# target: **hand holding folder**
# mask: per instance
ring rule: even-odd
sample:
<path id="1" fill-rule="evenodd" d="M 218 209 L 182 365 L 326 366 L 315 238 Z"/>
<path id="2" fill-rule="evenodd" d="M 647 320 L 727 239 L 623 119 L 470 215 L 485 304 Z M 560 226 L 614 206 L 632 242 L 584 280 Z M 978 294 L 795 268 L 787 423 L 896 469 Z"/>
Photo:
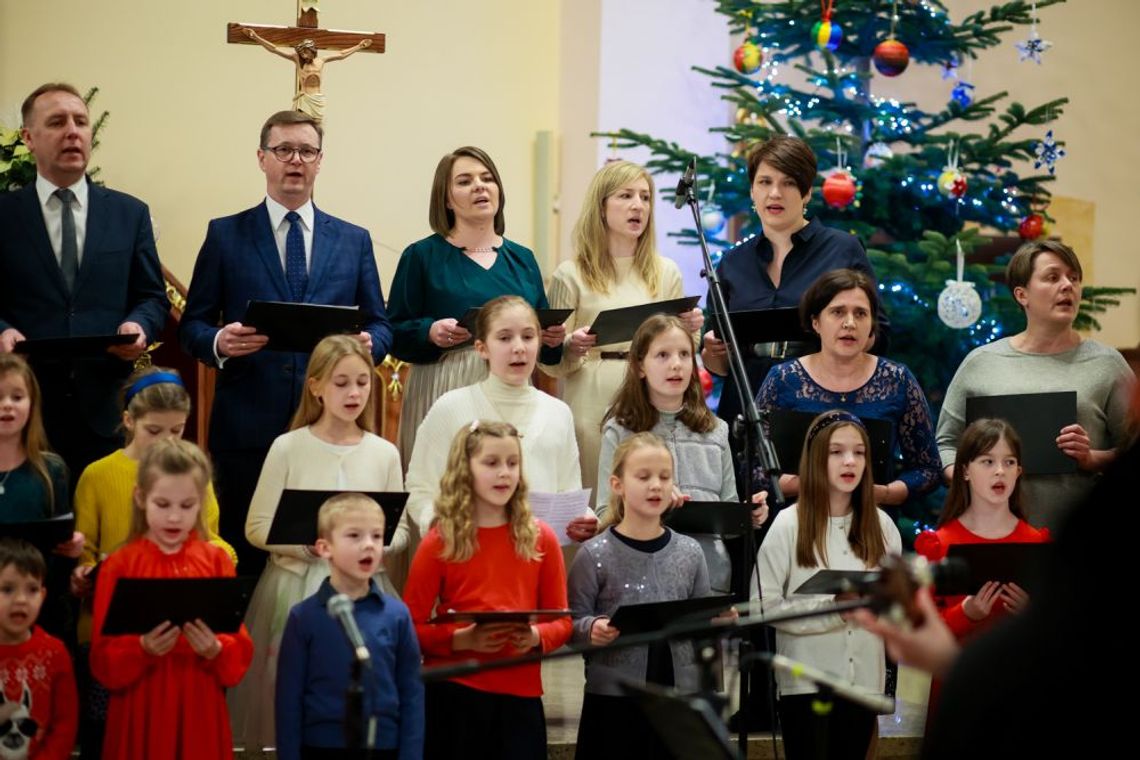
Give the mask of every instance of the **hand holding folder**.
<path id="1" fill-rule="evenodd" d="M 125 577 L 117 579 L 102 631 L 102 635 L 149 634 L 166 621 L 177 627 L 201 619 L 214 633 L 235 633 L 240 629 L 249 600 L 257 581 L 255 577 L 169 578 L 135 578 Z"/>

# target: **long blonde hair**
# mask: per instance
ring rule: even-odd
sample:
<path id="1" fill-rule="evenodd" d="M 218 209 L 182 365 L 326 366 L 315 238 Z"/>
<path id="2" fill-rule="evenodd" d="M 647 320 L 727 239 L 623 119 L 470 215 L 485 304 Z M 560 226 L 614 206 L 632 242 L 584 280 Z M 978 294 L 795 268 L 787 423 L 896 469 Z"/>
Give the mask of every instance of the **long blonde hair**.
<path id="1" fill-rule="evenodd" d="M 660 259 L 655 246 L 655 214 L 653 208 L 656 194 L 653 180 L 645 168 L 628 161 L 616 161 L 606 165 L 595 174 L 587 190 L 581 212 L 572 232 L 572 246 L 575 253 L 575 262 L 580 275 L 589 288 L 601 294 L 609 294 L 610 286 L 616 282 L 617 272 L 608 249 L 608 230 L 604 216 L 605 205 L 608 198 L 621 188 L 639 179 L 644 179 L 648 182 L 650 194 L 648 220 L 635 248 L 633 265 L 653 298 L 657 295 L 661 277 Z"/>
<path id="2" fill-rule="evenodd" d="M 614 454 L 611 474 L 600 474 L 600 477 L 623 477 L 626 460 L 635 451 L 642 448 L 658 448 L 669 454 L 672 462 L 672 454 L 662 439 L 656 435 L 648 432 L 639 432 L 624 439 L 616 448 Z M 598 530 L 600 531 L 611 525 L 619 524 L 624 518 L 624 499 L 615 489 L 611 488 L 606 512 L 599 522 Z"/>
<path id="3" fill-rule="evenodd" d="M 66 466 L 61 458 L 51 450 L 42 421 L 42 393 L 34 373 L 26 361 L 16 353 L 0 354 L 0 378 L 13 374 L 19 375 L 23 380 L 29 397 L 29 413 L 27 421 L 21 433 L 21 443 L 25 457 L 36 475 L 41 481 L 47 496 L 48 514 L 55 514 L 56 496 L 51 471 L 53 466 L 63 471 L 63 481 L 67 480 Z"/>
<path id="4" fill-rule="evenodd" d="M 137 498 L 133 507 L 128 541 L 145 535 L 149 528 L 146 518 L 145 503 L 147 495 L 160 476 L 190 474 L 193 478 L 199 494 L 199 508 L 195 529 L 199 538 L 205 540 L 207 536 L 203 517 L 205 506 L 206 492 L 212 476 L 211 466 L 207 455 L 195 444 L 179 438 L 167 438 L 156 442 L 142 454 L 139 464 L 136 486 Z"/>
<path id="5" fill-rule="evenodd" d="M 854 553 L 869 567 L 877 566 L 886 551 L 886 542 L 874 500 L 871 446 L 865 427 L 857 417 L 846 411 L 832 410 L 818 415 L 811 424 L 806 436 L 799 468 L 800 494 L 797 505 L 798 531 L 796 550 L 796 565 L 807 568 L 816 568 L 819 558 L 826 568 L 828 561 L 826 545 L 830 511 L 830 485 L 828 477 L 828 465 L 830 441 L 833 433 L 844 427 L 854 428 L 861 437 L 865 453 L 865 465 L 861 480 L 851 497 L 853 517 L 847 539 Z"/>
<path id="6" fill-rule="evenodd" d="M 317 423 L 324 411 L 323 403 L 311 392 L 310 385 L 322 385 L 329 381 L 336 366 L 344 357 L 355 356 L 363 360 L 369 369 L 370 387 L 363 409 L 356 419 L 356 424 L 367 432 L 375 432 L 374 394 L 375 386 L 375 366 L 369 352 L 354 336 L 334 335 L 322 339 L 313 350 L 309 360 L 300 403 L 291 421 L 289 430 L 293 430 Z"/>
<path id="7" fill-rule="evenodd" d="M 510 531 L 516 554 L 524 560 L 538 560 L 542 555 L 537 549 L 539 530 L 527 500 L 527 486 L 522 473 L 521 437 L 515 426 L 503 422 L 477 421 L 463 427 L 455 436 L 451 445 L 445 472 L 440 484 L 440 495 L 435 504 L 436 516 L 434 523 L 444 544 L 439 557 L 445 561 L 464 562 L 470 559 L 478 549 L 477 528 L 474 517 L 475 496 L 470 461 L 480 453 L 485 438 L 513 438 L 519 446 L 519 462 L 520 474 L 517 488 L 505 505 Z"/>

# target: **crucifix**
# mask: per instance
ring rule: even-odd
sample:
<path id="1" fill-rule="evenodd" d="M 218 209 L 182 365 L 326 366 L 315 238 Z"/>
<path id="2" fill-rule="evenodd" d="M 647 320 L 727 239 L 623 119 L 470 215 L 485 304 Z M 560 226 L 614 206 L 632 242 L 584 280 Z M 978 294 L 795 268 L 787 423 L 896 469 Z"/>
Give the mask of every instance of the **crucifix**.
<path id="1" fill-rule="evenodd" d="M 296 27 L 252 25 L 231 22 L 227 26 L 227 43 L 258 44 L 275 54 L 293 62 L 296 68 L 296 74 L 293 109 L 306 113 L 321 122 L 324 115 L 325 97 L 321 91 L 322 74 L 325 63 L 344 59 L 359 51 L 381 53 L 385 52 L 385 35 L 381 33 L 367 33 L 319 29 L 318 24 L 318 0 L 298 0 L 298 18 Z M 323 57 L 318 55 L 318 48 L 338 51 Z"/>

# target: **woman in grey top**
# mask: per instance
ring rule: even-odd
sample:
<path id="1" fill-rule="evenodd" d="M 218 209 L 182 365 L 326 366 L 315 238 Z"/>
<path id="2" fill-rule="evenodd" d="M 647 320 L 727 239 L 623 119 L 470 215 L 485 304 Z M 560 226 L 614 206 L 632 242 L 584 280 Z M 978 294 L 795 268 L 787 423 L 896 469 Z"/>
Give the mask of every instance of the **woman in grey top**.
<path id="1" fill-rule="evenodd" d="M 937 441 L 946 479 L 952 475 L 959 436 L 964 428 L 966 401 L 969 397 L 1043 392 L 1076 391 L 1078 420 L 1057 432 L 1056 446 L 1078 463 L 1076 474 L 1032 475 L 1023 477 L 1024 505 L 1030 524 L 1056 528 L 1064 514 L 1083 499 L 1092 488 L 1096 475 L 1110 464 L 1127 439 L 1126 412 L 1129 391 L 1136 378 L 1119 352 L 1094 340 L 1082 337 L 1073 327 L 1081 300 L 1082 270 L 1074 251 L 1060 242 L 1045 240 L 1024 244 L 1010 260 L 1006 273 L 1009 289 L 1026 314 L 1027 326 L 1022 332 L 975 349 L 963 361 L 947 391 L 938 422 Z"/>

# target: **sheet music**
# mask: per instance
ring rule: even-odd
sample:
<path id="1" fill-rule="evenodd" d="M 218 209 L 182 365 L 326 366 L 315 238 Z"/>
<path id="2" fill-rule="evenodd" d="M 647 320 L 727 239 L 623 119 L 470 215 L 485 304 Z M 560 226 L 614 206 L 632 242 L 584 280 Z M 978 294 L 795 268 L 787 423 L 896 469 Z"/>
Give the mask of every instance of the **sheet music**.
<path id="1" fill-rule="evenodd" d="M 590 496 L 593 489 L 583 489 L 558 493 L 540 492 L 529 492 L 528 498 L 532 511 L 536 517 L 551 526 L 558 538 L 561 545 L 565 546 L 575 543 L 565 534 L 570 521 L 587 515 Z"/>

